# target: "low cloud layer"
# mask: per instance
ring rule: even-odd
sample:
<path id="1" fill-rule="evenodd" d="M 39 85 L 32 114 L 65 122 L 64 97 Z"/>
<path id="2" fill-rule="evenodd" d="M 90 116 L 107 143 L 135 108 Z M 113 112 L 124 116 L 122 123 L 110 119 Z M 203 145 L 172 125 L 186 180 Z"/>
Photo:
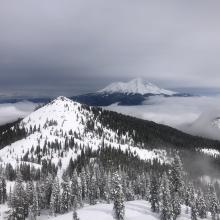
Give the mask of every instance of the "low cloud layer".
<path id="1" fill-rule="evenodd" d="M 18 102 L 20 103 L 10 104 L 0 104 L 0 125 L 6 124 L 6 123 L 15 121 L 16 120 L 19 118 L 22 118 L 26 116 L 34 110 L 36 106 L 36 104 L 29 102 Z"/>
<path id="2" fill-rule="evenodd" d="M 107 108 L 111 110 L 126 114 L 140 118 L 153 121 L 159 123 L 168 125 L 174 127 L 190 134 L 199 135 L 216 139 L 220 139 L 220 130 L 217 126 L 212 123 L 216 118 L 220 117 L 220 96 L 210 97 L 203 97 L 174 97 L 170 98 L 158 97 L 152 97 L 148 100 L 142 105 L 138 106 L 121 106 L 113 105 Z"/>

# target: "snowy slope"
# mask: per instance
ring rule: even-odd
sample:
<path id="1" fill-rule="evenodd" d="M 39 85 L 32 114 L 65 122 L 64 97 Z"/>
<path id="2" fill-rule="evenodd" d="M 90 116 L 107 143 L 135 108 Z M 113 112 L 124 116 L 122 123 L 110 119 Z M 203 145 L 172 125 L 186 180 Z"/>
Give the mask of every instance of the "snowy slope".
<path id="1" fill-rule="evenodd" d="M 143 79 L 137 78 L 127 82 L 116 82 L 109 85 L 103 89 L 98 91 L 100 93 L 118 93 L 135 94 L 139 94 L 143 95 L 147 94 L 160 95 L 166 95 L 171 96 L 176 94 L 176 92 L 168 90 L 162 89 L 151 83 L 147 82 L 146 83 Z"/>
<path id="2" fill-rule="evenodd" d="M 133 140 L 125 134 L 119 141 L 117 134 L 111 130 L 104 127 L 94 116 L 90 107 L 85 108 L 80 104 L 64 97 L 59 97 L 45 106 L 32 113 L 21 121 L 20 126 L 25 128 L 28 133 L 27 137 L 3 148 L 0 152 L 0 160 L 2 164 L 9 162 L 14 166 L 30 151 L 35 152 L 40 146 L 41 152 L 47 142 L 54 142 L 61 143 L 62 149 L 60 150 L 64 150 L 64 146 L 65 140 L 74 137 L 74 141 L 80 146 L 89 147 L 93 150 L 96 150 L 103 145 L 103 139 L 106 147 L 111 144 L 111 147 L 118 148 L 120 147 L 123 151 L 127 150 L 132 153 L 140 157 L 140 159 L 149 160 L 157 158 L 163 162 L 167 160 L 165 151 L 140 149 L 134 146 Z M 70 158 L 74 159 L 81 153 L 81 149 L 75 150 L 75 149 L 64 151 L 63 157 L 60 156 L 59 151 L 55 151 L 48 148 L 46 156 L 42 154 L 42 159 L 51 159 L 56 165 L 60 159 L 64 170 L 69 163 Z M 86 124 L 91 119 L 94 123 L 94 131 L 88 131 Z M 103 129 L 104 136 L 100 137 L 97 131 L 99 128 Z M 35 164 L 38 158 L 34 158 L 31 162 Z M 120 142 L 124 139 L 129 140 L 125 143 Z M 29 153 L 29 160 L 31 155 Z"/>
<path id="3" fill-rule="evenodd" d="M 160 215 L 151 211 L 149 202 L 142 200 L 135 200 L 137 201 L 133 201 L 127 202 L 125 204 L 125 220 L 158 220 L 160 219 Z M 113 216 L 112 215 L 112 211 L 113 205 L 111 204 L 96 204 L 98 205 L 90 206 L 86 206 L 83 208 L 78 210 L 78 217 L 82 220 L 114 220 Z M 47 219 L 56 220 L 72 220 L 72 212 L 65 214 L 54 217 L 50 216 L 46 213 L 43 215 L 37 218 L 37 220 L 49 220 Z M 176 219 L 179 220 L 190 220 L 191 218 L 190 213 L 190 209 L 189 209 L 187 214 L 186 207 L 182 206 L 182 214 Z M 211 216 L 209 214 L 209 217 L 204 219 L 209 219 L 211 220 Z"/>
<path id="4" fill-rule="evenodd" d="M 159 214 L 151 212 L 150 203 L 146 201 L 142 200 L 135 200 L 137 201 L 133 201 L 125 202 L 125 220 L 159 220 L 160 218 Z M 114 220 L 112 213 L 113 205 L 111 204 L 104 204 L 100 203 L 102 204 L 98 204 L 91 206 L 88 205 L 78 210 L 78 217 L 82 220 Z M 72 212 L 70 212 L 66 214 L 54 216 L 50 216 L 47 210 L 45 210 L 42 214 L 41 216 L 37 217 L 37 220 L 64 220 L 62 219 L 68 220 L 72 220 Z M 189 220 L 191 219 L 190 212 L 190 208 L 187 209 L 184 205 L 182 208 L 181 215 L 176 219 L 179 220 Z M 7 205 L 0 205 L 0 220 L 4 220 L 7 215 L 5 213 L 8 209 Z M 208 217 L 209 218 L 204 218 L 210 220 L 212 219 L 209 212 Z"/>

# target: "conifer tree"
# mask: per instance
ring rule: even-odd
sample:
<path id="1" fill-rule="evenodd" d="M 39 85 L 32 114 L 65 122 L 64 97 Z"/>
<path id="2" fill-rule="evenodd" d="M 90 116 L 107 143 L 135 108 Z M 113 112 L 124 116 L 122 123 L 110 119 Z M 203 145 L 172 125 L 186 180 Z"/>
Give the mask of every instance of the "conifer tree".
<path id="1" fill-rule="evenodd" d="M 53 180 L 53 178 L 51 174 L 49 174 L 46 178 L 42 187 L 43 188 L 39 190 L 44 192 L 40 192 L 44 194 L 44 199 L 45 207 L 48 208 L 50 207 L 51 196 L 52 192 Z"/>
<path id="2" fill-rule="evenodd" d="M 97 185 L 95 176 L 93 175 L 92 177 L 88 188 L 89 192 L 89 201 L 90 205 L 95 205 L 97 202 Z"/>
<path id="3" fill-rule="evenodd" d="M 154 212 L 159 212 L 159 185 L 158 180 L 155 174 L 153 174 L 151 179 L 150 186 L 150 196 L 151 210 Z"/>
<path id="4" fill-rule="evenodd" d="M 194 199 L 191 201 L 191 220 L 197 220 L 198 219 L 198 215 L 199 215 L 196 203 L 196 198 L 192 198 Z"/>
<path id="5" fill-rule="evenodd" d="M 61 202 L 61 213 L 64 213 L 69 211 L 71 206 L 71 194 L 70 190 L 69 181 L 67 177 L 66 176 L 63 178 L 63 182 L 61 184 L 62 189 Z"/>
<path id="6" fill-rule="evenodd" d="M 128 185 L 125 189 L 125 194 L 126 192 L 125 196 L 127 201 L 133 201 L 135 197 L 134 192 L 133 186 L 130 180 L 128 184 Z"/>
<path id="7" fill-rule="evenodd" d="M 210 206 L 209 209 L 211 213 L 212 219 L 215 220 L 217 218 L 218 214 L 219 203 L 217 197 L 214 187 L 211 185 L 210 184 L 209 194 L 210 192 L 209 198 L 210 196 L 210 203 L 209 201 Z"/>
<path id="8" fill-rule="evenodd" d="M 77 173 L 75 169 L 72 175 L 71 182 L 71 203 L 73 207 L 75 203 L 76 205 L 76 206 L 80 203 L 79 199 L 81 198 L 82 191 L 80 189 L 79 179 Z"/>
<path id="9" fill-rule="evenodd" d="M 4 204 L 5 203 L 7 198 L 6 187 L 6 181 L 4 177 L 2 176 L 4 175 L 0 176 L 0 204 Z"/>
<path id="10" fill-rule="evenodd" d="M 174 192 L 172 195 L 172 201 L 173 213 L 174 219 L 176 219 L 178 215 L 182 214 L 181 213 L 181 204 L 180 197 L 178 193 L 179 192 Z"/>
<path id="11" fill-rule="evenodd" d="M 25 220 L 26 214 L 26 196 L 24 188 L 22 181 L 22 177 L 20 172 L 18 172 L 16 181 L 14 187 L 11 200 L 11 206 L 12 210 L 11 215 L 16 219 L 21 220 Z"/>
<path id="12" fill-rule="evenodd" d="M 204 218 L 206 218 L 207 217 L 206 212 L 206 208 L 207 210 L 203 194 L 201 190 L 199 190 L 198 195 L 196 200 L 196 204 L 198 211 L 198 216 L 203 219 Z"/>
<path id="13" fill-rule="evenodd" d="M 60 187 L 58 178 L 55 178 L 54 181 L 52 188 L 52 192 L 50 204 L 50 211 L 51 215 L 57 215 L 55 214 L 60 213 Z"/>
<path id="14" fill-rule="evenodd" d="M 40 203 L 39 199 L 39 195 L 36 189 L 34 189 L 33 194 L 33 198 L 32 211 L 34 216 L 37 217 L 35 216 L 40 216 L 40 206 L 39 201 Z"/>
<path id="15" fill-rule="evenodd" d="M 111 186 L 111 178 L 110 173 L 106 174 L 104 176 L 105 181 L 104 190 L 103 194 L 104 194 L 103 196 L 106 202 L 109 203 L 110 203 L 111 197 L 111 188 L 110 190 Z"/>
<path id="16" fill-rule="evenodd" d="M 161 209 L 160 207 L 161 213 L 161 220 L 172 220 L 173 218 L 173 209 L 171 201 L 170 187 L 169 180 L 165 172 L 162 177 L 160 188 L 160 193 L 161 193 L 160 197 Z"/>
<path id="17" fill-rule="evenodd" d="M 114 203 L 113 208 L 114 216 L 116 220 L 124 220 L 125 210 L 124 201 L 124 197 L 122 189 L 121 180 L 117 171 L 113 174 L 112 181 L 112 198 Z"/>
<path id="18" fill-rule="evenodd" d="M 183 176 L 184 178 L 183 166 L 181 161 L 179 155 L 175 154 L 174 159 L 172 163 L 171 175 L 172 191 L 171 193 L 173 193 L 177 192 L 180 199 L 184 198 L 184 183 Z"/>
<path id="19" fill-rule="evenodd" d="M 82 192 L 82 200 L 87 200 L 87 188 L 86 179 L 86 175 L 84 167 L 83 167 L 81 171 L 80 178 L 81 178 Z"/>

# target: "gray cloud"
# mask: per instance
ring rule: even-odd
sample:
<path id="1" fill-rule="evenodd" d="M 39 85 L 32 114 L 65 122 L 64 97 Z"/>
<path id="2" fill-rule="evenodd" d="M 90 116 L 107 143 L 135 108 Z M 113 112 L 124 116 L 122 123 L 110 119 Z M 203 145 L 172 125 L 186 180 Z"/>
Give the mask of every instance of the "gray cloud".
<path id="1" fill-rule="evenodd" d="M 0 10 L 0 85 L 2 90 L 32 91 L 51 94 L 55 91 L 68 94 L 91 91 L 100 88 L 112 80 L 125 79 L 136 77 L 143 77 L 154 82 L 160 82 L 166 87 L 218 87 L 220 82 L 219 72 L 220 64 L 218 60 L 220 56 L 220 43 L 219 39 L 220 33 L 219 21 L 220 17 L 219 10 L 220 2 L 216 0 L 207 1 L 203 0 L 169 1 L 156 0 L 152 1 L 144 0 L 131 1 L 83 0 L 48 0 L 44 1 L 24 0 L 12 2 L 5 0 L 0 0 L 1 5 Z"/>

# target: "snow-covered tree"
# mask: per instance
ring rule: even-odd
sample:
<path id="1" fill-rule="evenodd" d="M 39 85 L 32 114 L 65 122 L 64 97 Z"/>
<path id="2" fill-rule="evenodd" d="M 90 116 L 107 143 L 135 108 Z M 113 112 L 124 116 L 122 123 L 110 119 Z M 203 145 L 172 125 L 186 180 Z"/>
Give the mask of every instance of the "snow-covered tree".
<path id="1" fill-rule="evenodd" d="M 77 206 L 78 204 L 81 205 L 82 203 L 82 187 L 76 171 L 75 169 L 73 173 L 74 174 L 72 174 L 70 190 L 71 190 L 71 203 L 73 207 L 75 203 Z"/>
<path id="2" fill-rule="evenodd" d="M 131 181 L 129 181 L 128 185 L 125 189 L 125 194 L 126 192 L 125 196 L 127 201 L 131 201 L 134 200 L 135 196 L 133 186 Z"/>
<path id="3" fill-rule="evenodd" d="M 63 181 L 61 184 L 62 189 L 61 202 L 61 213 L 64 213 L 69 211 L 71 207 L 71 193 L 69 183 L 69 181 L 67 177 L 65 177 L 64 176 Z"/>
<path id="4" fill-rule="evenodd" d="M 173 220 L 173 207 L 171 202 L 170 185 L 169 180 L 165 172 L 162 177 L 160 188 L 160 200 L 161 208 L 160 206 L 161 216 L 161 220 Z"/>
<path id="5" fill-rule="evenodd" d="M 198 216 L 203 219 L 204 218 L 208 217 L 207 216 L 206 211 L 207 209 L 203 194 L 201 190 L 199 190 L 196 201 L 196 204 L 198 212 Z"/>
<path id="6" fill-rule="evenodd" d="M 211 213 L 212 219 L 215 220 L 217 218 L 218 214 L 219 204 L 215 190 L 215 188 L 211 185 L 210 184 L 209 190 L 209 194 L 210 200 L 209 204 L 210 204 L 209 210 Z"/>
<path id="7" fill-rule="evenodd" d="M 113 208 L 114 216 L 116 220 L 124 220 L 125 211 L 124 200 L 124 195 L 122 190 L 121 179 L 119 176 L 118 172 L 115 172 L 112 177 L 112 198 L 114 203 Z"/>
<path id="8" fill-rule="evenodd" d="M 12 210 L 11 214 L 12 216 L 13 217 L 18 220 L 24 220 L 27 216 L 26 207 L 27 203 L 26 198 L 27 200 L 26 195 L 23 183 L 21 182 L 23 181 L 22 178 L 20 171 L 17 175 L 17 179 L 16 179 L 12 195 L 11 202 L 10 201 Z"/>
<path id="9" fill-rule="evenodd" d="M 50 204 L 50 211 L 51 215 L 57 215 L 55 214 L 60 213 L 60 187 L 58 178 L 55 178 L 54 181 L 52 188 L 52 192 Z"/>
<path id="10" fill-rule="evenodd" d="M 159 182 L 158 177 L 154 174 L 153 174 L 151 179 L 150 186 L 150 196 L 151 210 L 154 212 L 159 212 Z"/>
<path id="11" fill-rule="evenodd" d="M 181 212 L 181 200 L 179 195 L 178 192 L 174 192 L 173 194 L 172 192 L 172 202 L 171 200 L 173 208 L 173 214 L 175 220 L 179 214 L 180 216 Z"/>
<path id="12" fill-rule="evenodd" d="M 3 175 L 1 175 L 0 178 L 0 204 L 4 204 L 5 203 L 7 198 L 6 187 L 6 181 Z"/>
<path id="13" fill-rule="evenodd" d="M 196 203 L 196 198 L 194 198 L 191 202 L 191 220 L 197 220 L 199 215 Z"/>
<path id="14" fill-rule="evenodd" d="M 80 178 L 81 178 L 82 192 L 82 200 L 87 200 L 87 186 L 86 179 L 86 175 L 84 167 L 83 167 L 81 171 Z"/>
<path id="15" fill-rule="evenodd" d="M 95 205 L 97 202 L 97 184 L 95 176 L 93 175 L 91 179 L 90 183 L 88 187 L 89 193 L 88 191 L 89 197 L 89 201 L 90 205 Z"/>
<path id="16" fill-rule="evenodd" d="M 50 204 L 52 191 L 53 182 L 53 178 L 51 174 L 48 174 L 48 175 L 45 180 L 43 184 L 42 183 L 42 188 L 40 190 L 42 195 L 43 193 L 44 195 L 44 201 L 41 202 L 44 203 L 45 208 L 50 208 Z"/>

